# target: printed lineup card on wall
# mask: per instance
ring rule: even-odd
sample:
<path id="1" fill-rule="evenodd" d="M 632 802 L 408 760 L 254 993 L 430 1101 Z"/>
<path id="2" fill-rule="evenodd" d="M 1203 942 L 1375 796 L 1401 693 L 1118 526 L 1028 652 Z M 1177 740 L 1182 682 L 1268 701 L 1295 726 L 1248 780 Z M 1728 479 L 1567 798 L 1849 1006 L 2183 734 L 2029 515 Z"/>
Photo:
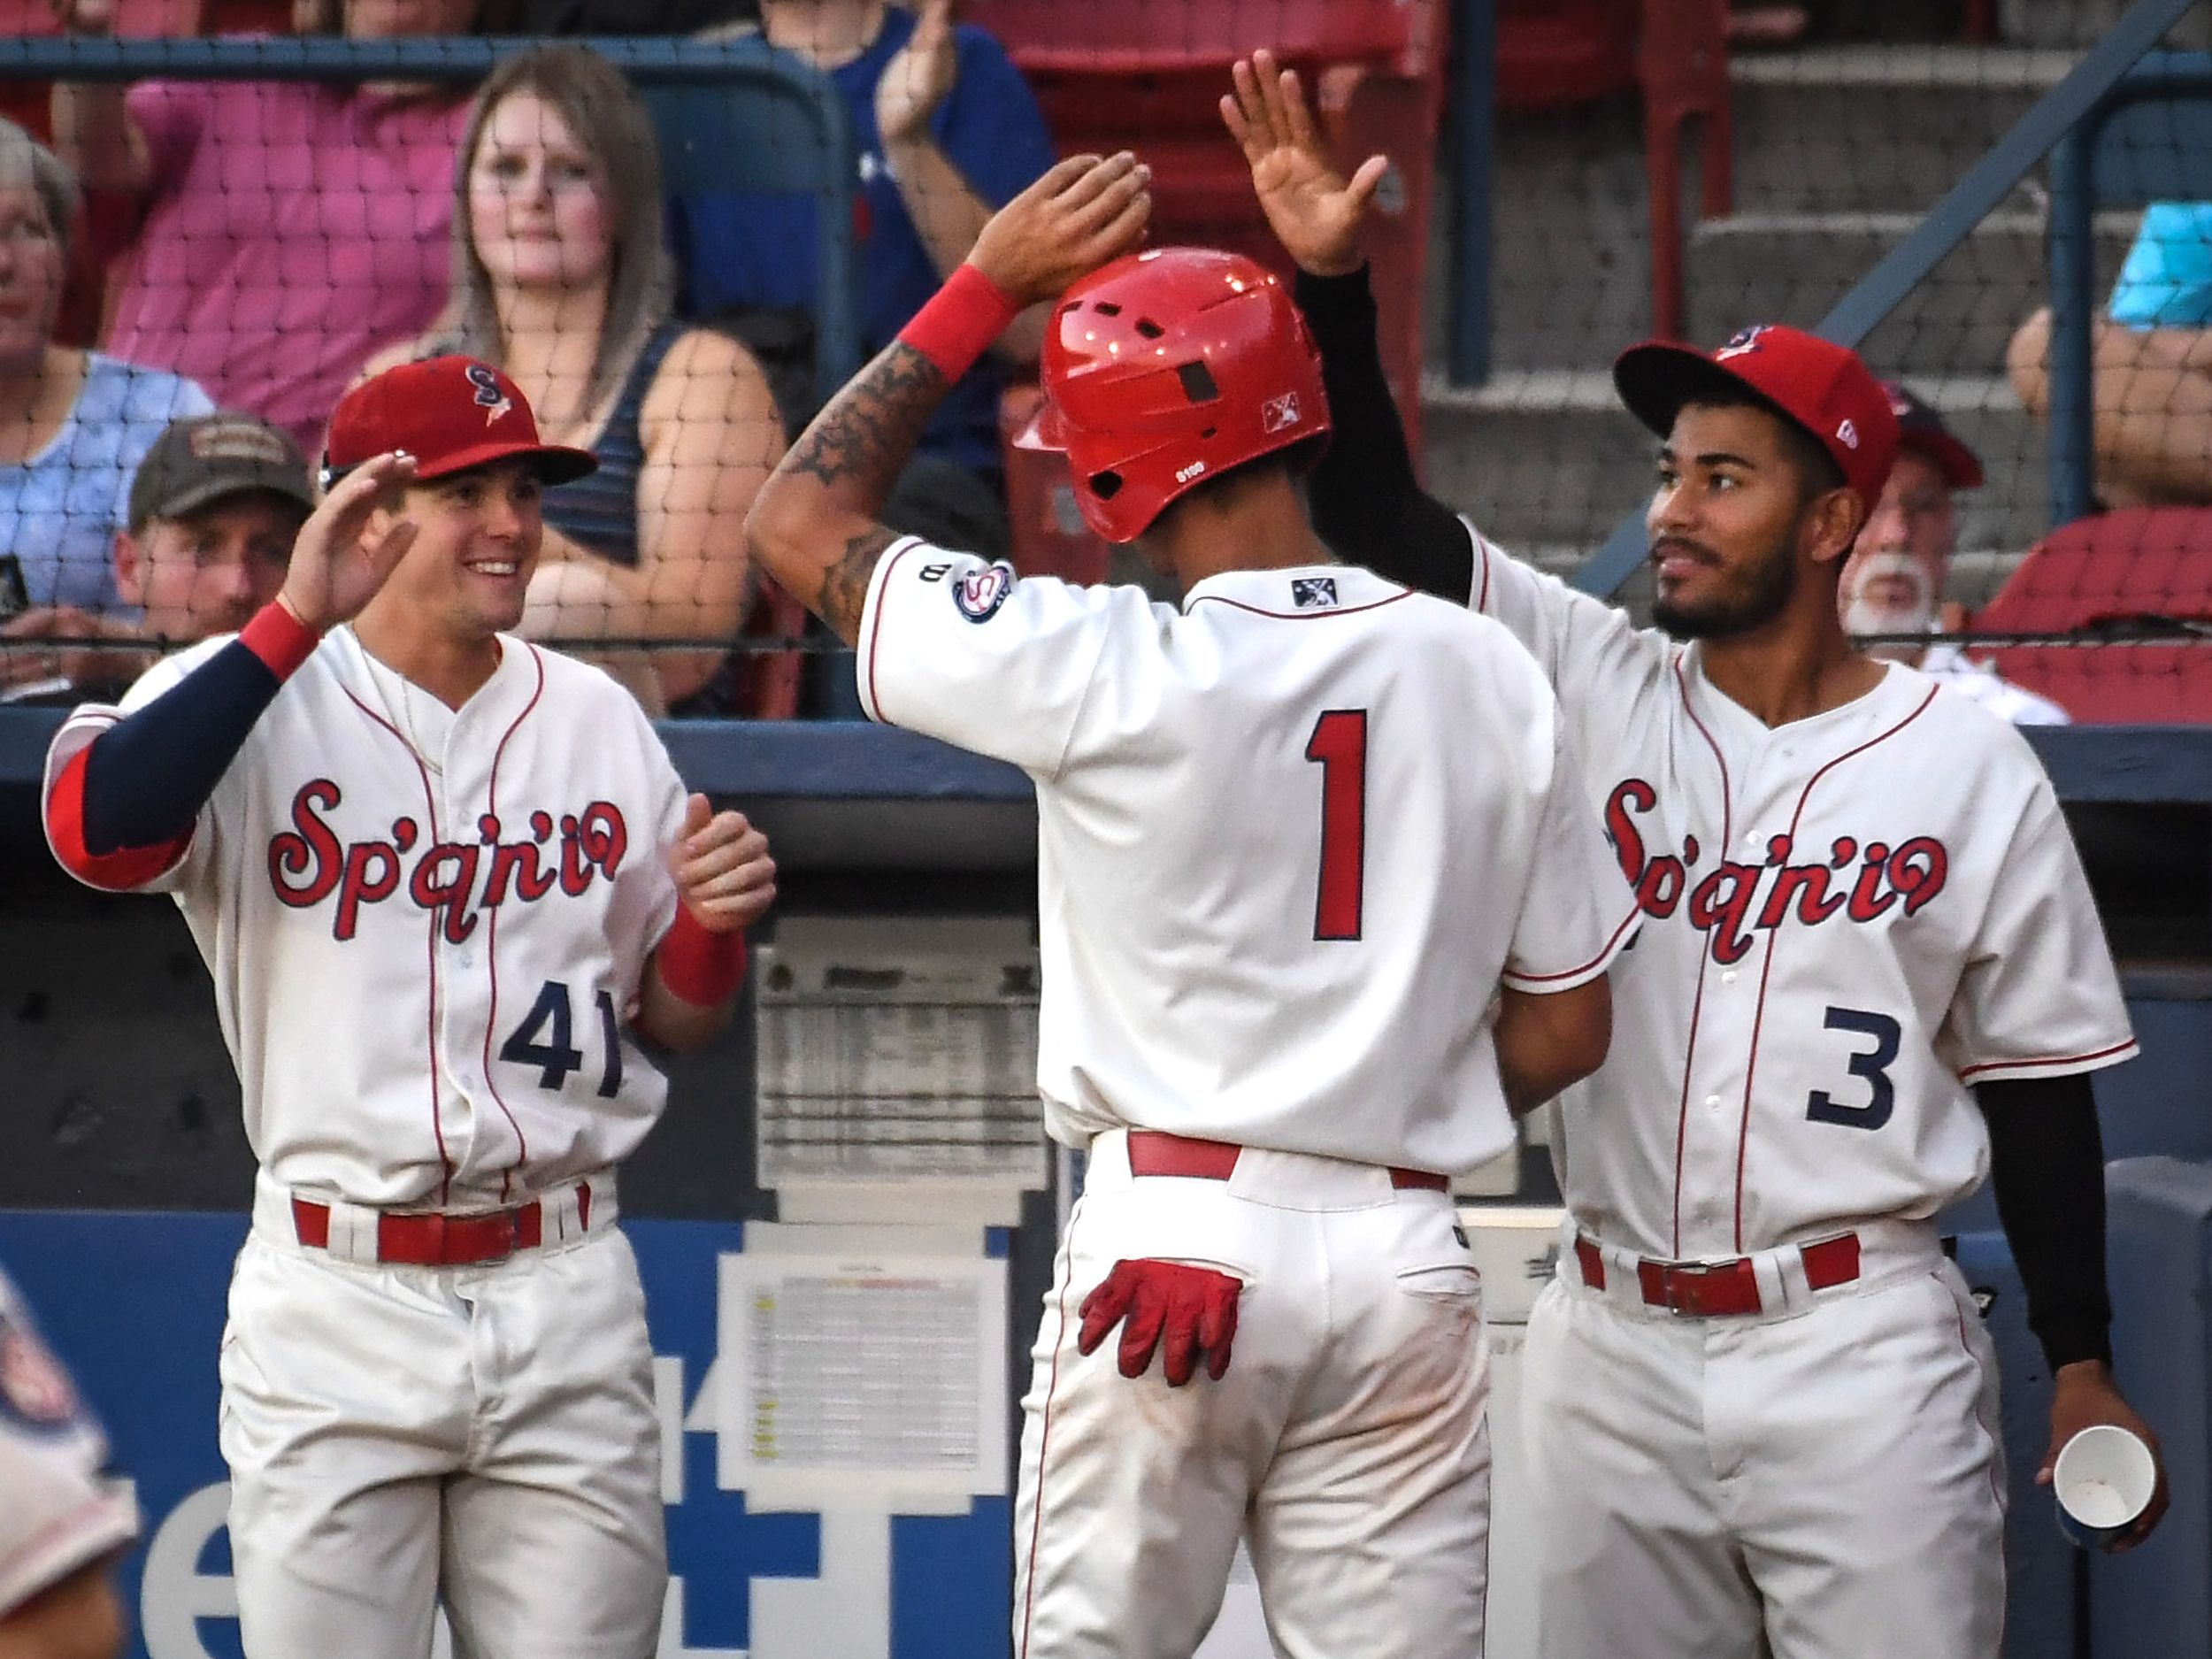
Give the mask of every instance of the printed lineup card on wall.
<path id="1" fill-rule="evenodd" d="M 1036 1091 L 1039 959 L 1027 921 L 1015 918 L 786 918 L 756 961 L 758 1182 L 809 1214 L 805 1189 L 838 1189 L 848 1217 L 882 1218 L 920 1197 L 929 1218 L 942 1219 L 942 1203 L 964 1188 L 1010 1223 L 1021 1192 L 1047 1185 L 1047 1153 Z"/>

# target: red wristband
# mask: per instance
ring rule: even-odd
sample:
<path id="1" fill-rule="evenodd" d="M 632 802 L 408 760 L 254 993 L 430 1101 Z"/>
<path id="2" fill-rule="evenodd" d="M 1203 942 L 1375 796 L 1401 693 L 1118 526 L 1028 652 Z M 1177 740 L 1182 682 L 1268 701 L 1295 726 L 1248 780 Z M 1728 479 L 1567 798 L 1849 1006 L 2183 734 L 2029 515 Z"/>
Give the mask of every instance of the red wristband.
<path id="1" fill-rule="evenodd" d="M 687 1003 L 702 1008 L 718 1008 L 733 993 L 744 977 L 749 956 L 743 931 L 718 933 L 704 928 L 680 900 L 673 923 L 659 945 L 655 959 L 659 976 L 670 992 Z"/>
<path id="2" fill-rule="evenodd" d="M 280 681 L 288 678 L 311 657 L 319 640 L 281 601 L 272 600 L 257 613 L 239 634 L 239 641 L 267 665 Z"/>
<path id="3" fill-rule="evenodd" d="M 963 263 L 899 333 L 899 341 L 928 358 L 949 382 L 956 382 L 996 341 L 1020 310 L 989 278 L 972 264 Z"/>

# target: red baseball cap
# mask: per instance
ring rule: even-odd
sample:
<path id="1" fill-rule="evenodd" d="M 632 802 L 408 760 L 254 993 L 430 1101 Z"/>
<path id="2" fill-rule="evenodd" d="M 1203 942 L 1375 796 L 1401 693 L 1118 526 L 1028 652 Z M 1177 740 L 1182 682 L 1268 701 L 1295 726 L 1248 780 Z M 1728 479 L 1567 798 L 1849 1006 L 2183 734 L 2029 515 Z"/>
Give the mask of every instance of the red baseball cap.
<path id="1" fill-rule="evenodd" d="M 1826 449 L 1870 511 L 1878 499 L 1900 442 L 1900 424 L 1887 393 L 1855 351 L 1783 324 L 1747 327 L 1711 354 L 1666 342 L 1647 342 L 1624 351 L 1614 365 L 1614 383 L 1626 407 L 1654 433 L 1668 437 L 1681 408 L 1717 391 L 1739 396 L 1745 389 L 1811 435 Z"/>
<path id="2" fill-rule="evenodd" d="M 322 471 L 325 488 L 355 467 L 387 451 L 403 450 L 416 458 L 416 479 L 428 480 L 513 457 L 528 457 L 542 482 L 558 485 L 595 472 L 598 460 L 589 450 L 541 443 L 533 411 L 519 388 L 503 372 L 471 357 L 450 354 L 395 366 L 350 388 L 334 412 Z"/>
<path id="3" fill-rule="evenodd" d="M 1980 488 L 1985 480 L 1984 469 L 1976 454 L 1944 424 L 1939 413 L 1899 381 L 1882 382 L 1901 426 L 1900 449 L 1920 454 L 1938 468 L 1946 484 L 1952 489 Z"/>

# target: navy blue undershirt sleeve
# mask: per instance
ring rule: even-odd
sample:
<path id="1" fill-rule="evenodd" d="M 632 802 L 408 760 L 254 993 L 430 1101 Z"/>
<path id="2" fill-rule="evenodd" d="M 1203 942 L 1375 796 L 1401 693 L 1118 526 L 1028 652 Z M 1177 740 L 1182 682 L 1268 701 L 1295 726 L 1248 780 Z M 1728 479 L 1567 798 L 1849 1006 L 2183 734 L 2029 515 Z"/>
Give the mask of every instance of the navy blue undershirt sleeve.
<path id="1" fill-rule="evenodd" d="M 1333 428 L 1330 443 L 1310 476 L 1309 495 L 1316 528 L 1337 555 L 1401 583 L 1461 605 L 1469 603 L 1473 580 L 1473 546 L 1466 527 L 1448 507 L 1420 489 L 1400 415 L 1383 370 L 1377 334 L 1377 312 L 1366 266 L 1344 277 L 1318 277 L 1301 271 L 1294 292 L 1319 349 Z"/>
<path id="2" fill-rule="evenodd" d="M 88 850 L 101 857 L 122 849 L 157 846 L 185 836 L 282 683 L 273 670 L 245 645 L 234 640 L 165 692 L 97 737 L 86 757 L 83 795 L 84 836 Z"/>
<path id="3" fill-rule="evenodd" d="M 1999 1216 L 2025 1291 L 2028 1320 L 2053 1370 L 2080 1360 L 2110 1360 L 2110 1307 L 2106 1267 L 2106 1206 L 2102 1139 L 2088 1075 L 1991 1081 L 1973 1087 L 1991 1131 L 1993 1188 Z"/>

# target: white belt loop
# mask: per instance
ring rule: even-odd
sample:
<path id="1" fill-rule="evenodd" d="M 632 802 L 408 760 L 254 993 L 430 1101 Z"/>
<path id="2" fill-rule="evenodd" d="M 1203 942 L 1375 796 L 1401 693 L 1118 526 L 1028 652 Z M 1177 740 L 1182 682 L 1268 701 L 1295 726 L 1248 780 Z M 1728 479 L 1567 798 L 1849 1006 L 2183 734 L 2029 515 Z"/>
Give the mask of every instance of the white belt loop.
<path id="1" fill-rule="evenodd" d="M 378 1263 L 378 1210 L 342 1201 L 328 1202 L 329 1228 L 326 1252 L 333 1258 L 365 1266 Z"/>

